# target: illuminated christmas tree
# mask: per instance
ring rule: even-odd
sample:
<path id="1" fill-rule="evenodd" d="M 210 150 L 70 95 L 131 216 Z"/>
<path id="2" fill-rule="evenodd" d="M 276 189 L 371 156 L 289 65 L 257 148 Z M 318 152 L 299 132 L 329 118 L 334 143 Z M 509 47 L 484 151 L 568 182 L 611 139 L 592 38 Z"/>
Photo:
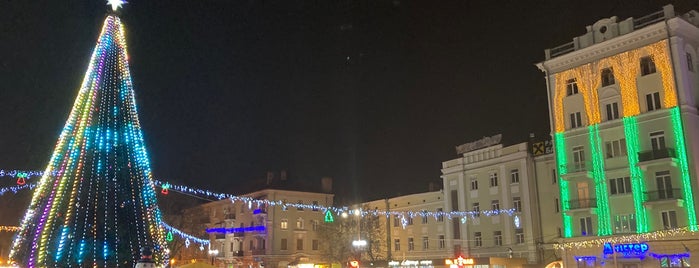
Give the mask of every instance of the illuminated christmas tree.
<path id="1" fill-rule="evenodd" d="M 13 242 L 10 258 L 22 267 L 132 267 L 141 247 L 150 247 L 154 249 L 153 259 L 160 265 L 166 262 L 164 230 L 160 224 L 161 215 L 157 205 L 151 170 L 138 117 L 130 73 L 123 25 L 117 15 L 108 15 L 105 20 L 81 87 L 65 126 L 62 131 L 44 174 L 35 190 L 32 200 L 21 223 L 21 229 Z"/>

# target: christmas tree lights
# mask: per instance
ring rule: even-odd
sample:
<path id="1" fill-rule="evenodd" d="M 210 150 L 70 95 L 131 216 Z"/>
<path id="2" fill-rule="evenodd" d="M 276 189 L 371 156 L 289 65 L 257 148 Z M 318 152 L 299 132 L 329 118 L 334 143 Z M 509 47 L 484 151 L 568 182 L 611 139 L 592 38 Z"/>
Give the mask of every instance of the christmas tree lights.
<path id="1" fill-rule="evenodd" d="M 71 267 L 77 264 L 98 267 L 130 266 L 138 257 L 139 248 L 146 246 L 154 248 L 154 260 L 160 264 L 166 263 L 164 228 L 161 224 L 161 215 L 157 205 L 151 170 L 137 113 L 128 62 L 123 25 L 118 17 L 110 14 L 105 20 L 80 90 L 46 169 L 42 174 L 27 211 L 21 222 L 19 231 L 12 245 L 10 259 L 25 267 Z"/>

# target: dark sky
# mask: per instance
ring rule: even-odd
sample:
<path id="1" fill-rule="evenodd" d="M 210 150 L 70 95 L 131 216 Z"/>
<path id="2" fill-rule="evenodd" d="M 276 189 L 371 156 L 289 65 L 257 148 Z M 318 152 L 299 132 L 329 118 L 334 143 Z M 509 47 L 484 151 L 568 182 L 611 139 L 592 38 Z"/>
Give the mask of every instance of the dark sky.
<path id="1" fill-rule="evenodd" d="M 543 60 L 544 50 L 570 41 L 599 19 L 615 15 L 622 19 L 642 16 L 658 10 L 668 1 L 431 1 L 377 0 L 351 1 L 182 0 L 160 1 L 132 0 L 122 11 L 141 122 L 155 178 L 238 195 L 250 181 L 264 178 L 266 171 L 287 169 L 290 179 L 317 184 L 322 176 L 334 177 L 335 192 L 342 200 L 355 199 L 366 200 L 426 191 L 429 181 L 439 182 L 441 162 L 456 158 L 454 146 L 502 132 L 505 145 L 526 141 L 530 131 L 541 137 L 548 135 L 546 91 L 543 75 L 533 64 Z M 75 98 L 107 9 L 104 1 L 24 1 L 0 0 L 0 169 L 44 169 Z M 677 10 L 699 9 L 697 1 L 673 2 Z"/>

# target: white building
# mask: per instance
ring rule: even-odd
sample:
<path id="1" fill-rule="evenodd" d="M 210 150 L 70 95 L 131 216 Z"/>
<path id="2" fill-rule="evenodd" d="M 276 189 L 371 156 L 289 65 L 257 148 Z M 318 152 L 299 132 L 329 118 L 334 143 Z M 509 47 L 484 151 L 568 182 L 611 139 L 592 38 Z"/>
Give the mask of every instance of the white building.
<path id="1" fill-rule="evenodd" d="M 269 189 L 266 189 L 242 195 L 257 200 L 267 200 L 276 202 L 302 204 L 307 208 L 278 205 L 259 205 L 254 202 L 231 202 L 231 200 L 223 200 L 207 203 L 184 212 L 193 234 L 202 234 L 203 228 L 211 240 L 211 249 L 217 251 L 213 257 L 208 255 L 208 248 L 203 251 L 193 247 L 183 253 L 182 261 L 212 258 L 216 267 L 282 267 L 311 267 L 315 265 L 326 266 L 321 255 L 321 243 L 318 231 L 319 224 L 323 222 L 325 214 L 321 207 L 333 206 L 333 194 Z M 310 206 L 319 206 L 318 210 Z"/>
<path id="2" fill-rule="evenodd" d="M 698 191 L 699 145 L 699 79 L 696 61 L 699 47 L 699 12 L 693 11 L 677 16 L 672 5 L 668 5 L 659 11 L 642 17 L 620 20 L 616 17 L 602 19 L 587 28 L 587 33 L 566 44 L 545 51 L 546 60 L 536 65 L 545 73 L 547 83 L 551 128 L 554 144 L 559 182 L 562 228 L 561 255 L 567 267 L 689 267 L 689 263 L 699 263 L 699 256 L 693 252 L 699 248 L 696 238 L 698 201 L 694 193 Z"/>
<path id="3" fill-rule="evenodd" d="M 474 218 L 467 218 L 464 222 L 457 220 L 449 221 L 446 227 L 447 246 L 452 249 L 454 255 L 461 255 L 473 258 L 518 258 L 529 264 L 539 264 L 555 259 L 551 251 L 546 252 L 546 245 L 556 238 L 556 224 L 551 224 L 550 218 L 555 214 L 554 203 L 541 199 L 546 205 L 540 210 L 540 199 L 539 192 L 551 193 L 555 186 L 552 182 L 550 165 L 552 161 L 543 151 L 537 158 L 540 162 L 537 166 L 526 142 L 506 147 L 500 144 L 500 134 L 456 147 L 459 158 L 443 162 L 442 167 L 446 211 L 475 211 L 513 209 L 514 215 L 501 214 L 493 216 L 481 215 Z M 543 231 L 542 226 L 549 228 Z"/>

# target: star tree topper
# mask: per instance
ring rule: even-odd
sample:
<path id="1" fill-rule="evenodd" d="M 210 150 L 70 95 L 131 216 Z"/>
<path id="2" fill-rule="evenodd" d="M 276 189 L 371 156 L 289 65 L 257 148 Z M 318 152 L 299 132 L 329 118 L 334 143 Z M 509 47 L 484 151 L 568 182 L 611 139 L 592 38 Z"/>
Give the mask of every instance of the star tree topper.
<path id="1" fill-rule="evenodd" d="M 127 2 L 123 0 L 107 0 L 107 4 L 112 6 L 112 10 L 115 11 L 119 8 L 124 4 Z"/>

